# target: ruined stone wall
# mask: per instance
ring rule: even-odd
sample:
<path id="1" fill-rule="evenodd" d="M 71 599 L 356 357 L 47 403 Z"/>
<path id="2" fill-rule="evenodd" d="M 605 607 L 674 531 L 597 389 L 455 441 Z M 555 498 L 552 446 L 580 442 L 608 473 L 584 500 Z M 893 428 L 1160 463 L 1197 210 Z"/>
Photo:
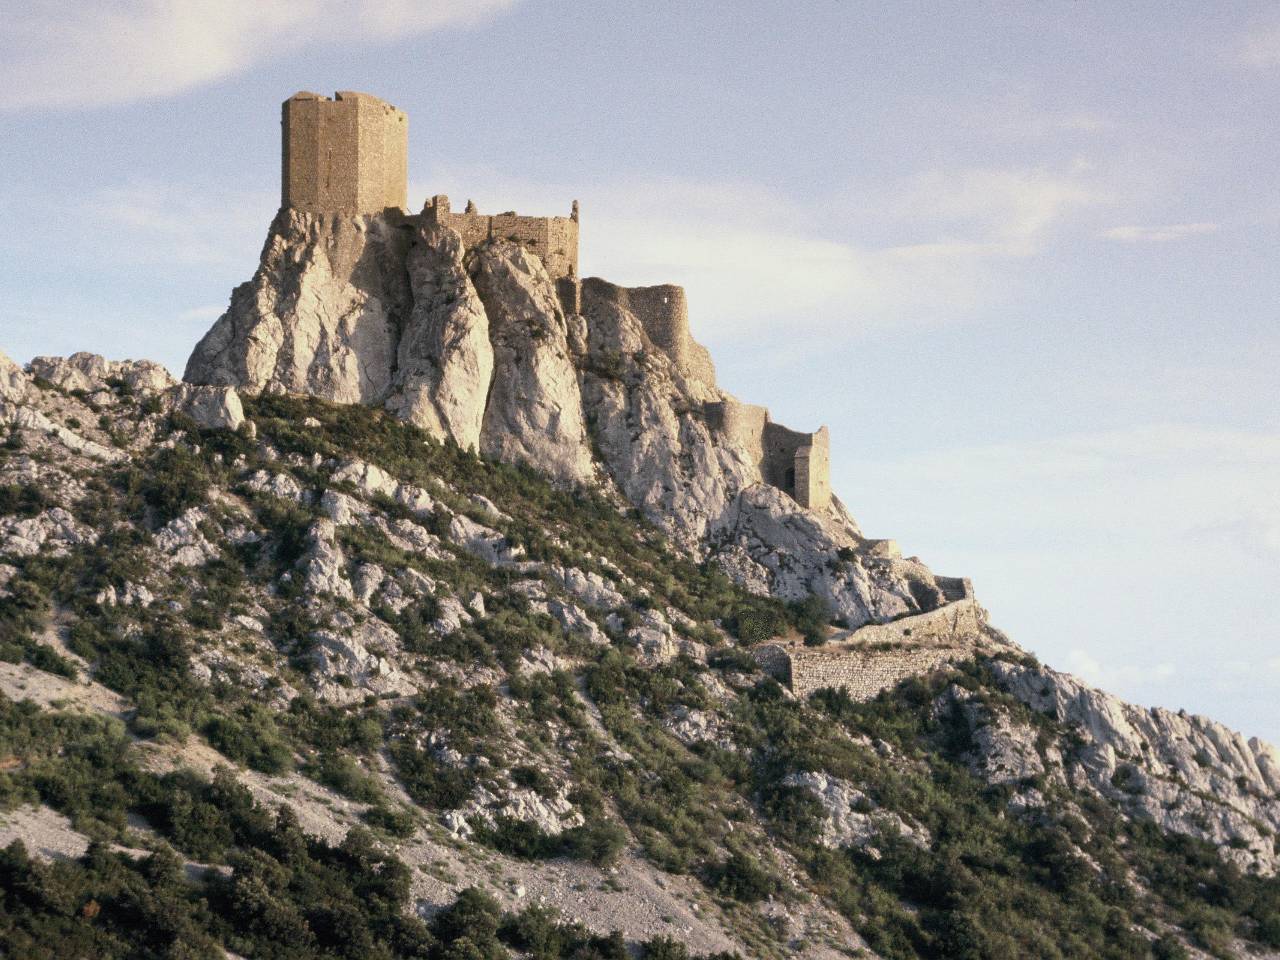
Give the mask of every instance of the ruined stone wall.
<path id="1" fill-rule="evenodd" d="M 282 104 L 282 205 L 310 212 L 354 215 L 379 213 L 388 208 L 404 208 L 407 203 L 407 116 L 376 97 L 342 90 L 332 100 L 307 91 L 296 94 Z"/>
<path id="2" fill-rule="evenodd" d="M 623 288 L 626 301 L 625 305 L 641 324 L 650 340 L 679 364 L 683 365 L 688 356 L 689 330 L 687 301 L 684 289 L 676 285 L 665 284 L 656 286 Z"/>
<path id="3" fill-rule="evenodd" d="M 815 433 L 804 433 L 791 430 L 779 424 L 770 422 L 765 425 L 763 442 L 764 450 L 763 473 L 766 481 L 790 494 L 800 505 L 813 509 L 822 509 L 830 503 L 829 435 L 825 426 Z"/>
<path id="4" fill-rule="evenodd" d="M 790 686 L 799 697 L 825 687 L 843 687 L 854 700 L 868 700 L 909 677 L 924 674 L 945 664 L 971 656 L 982 638 L 980 610 L 973 599 L 964 599 L 927 613 L 883 624 L 871 624 L 854 631 L 846 640 L 833 642 L 817 647 L 770 643 L 757 646 L 751 652 L 764 671 Z"/>
<path id="5" fill-rule="evenodd" d="M 828 687 L 844 688 L 855 701 L 866 701 L 910 677 L 922 675 L 969 655 L 972 648 L 918 646 L 898 649 L 830 654 L 808 653 L 792 658 L 790 687 L 799 696 L 805 696 L 816 690 Z"/>
<path id="6" fill-rule="evenodd" d="M 641 326 L 650 342 L 672 360 L 684 375 L 698 380 L 708 387 L 715 387 L 715 372 L 709 353 L 689 336 L 687 300 L 683 288 L 676 285 L 662 285 L 643 287 L 623 287 L 590 277 L 583 285 L 584 296 L 589 301 L 600 301 L 631 314 Z"/>
<path id="7" fill-rule="evenodd" d="M 579 227 L 576 217 L 530 217 L 509 213 L 486 215 L 473 211 L 453 212 L 446 196 L 435 196 L 427 205 L 424 214 L 459 233 L 467 250 L 490 239 L 505 239 L 523 244 L 538 256 L 552 279 L 576 279 L 578 274 Z"/>
<path id="8" fill-rule="evenodd" d="M 743 450 L 752 464 L 763 473 L 764 448 L 763 443 L 764 430 L 769 417 L 767 409 L 761 406 L 746 404 L 728 398 L 723 401 L 705 404 L 705 413 L 708 426 L 723 437 L 727 445 Z"/>

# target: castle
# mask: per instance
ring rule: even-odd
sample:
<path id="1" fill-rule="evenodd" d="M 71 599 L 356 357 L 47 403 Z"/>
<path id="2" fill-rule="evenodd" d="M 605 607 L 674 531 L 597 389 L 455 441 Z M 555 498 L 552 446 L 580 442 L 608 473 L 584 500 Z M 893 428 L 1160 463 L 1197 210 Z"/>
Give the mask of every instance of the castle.
<path id="1" fill-rule="evenodd" d="M 470 201 L 462 212 L 453 212 L 448 196 L 437 195 L 428 200 L 421 215 L 407 215 L 407 117 L 403 112 L 371 95 L 341 90 L 331 99 L 304 90 L 287 99 L 282 106 L 282 206 L 310 213 L 368 216 L 394 211 L 408 226 L 427 220 L 456 230 L 467 250 L 492 239 L 514 240 L 537 254 L 558 292 L 566 313 L 590 315 L 594 309 L 626 309 L 641 323 L 650 342 L 685 375 L 715 390 L 715 374 L 710 355 L 690 334 L 686 294 L 680 286 L 620 287 L 595 278 L 582 281 L 579 276 L 579 207 L 575 199 L 569 217 L 529 217 L 510 212 L 482 215 Z M 752 458 L 766 482 L 790 494 L 801 506 L 819 510 L 830 504 L 829 439 L 825 426 L 815 433 L 799 433 L 770 421 L 767 409 L 727 399 L 706 403 L 704 413 L 709 426 Z"/>

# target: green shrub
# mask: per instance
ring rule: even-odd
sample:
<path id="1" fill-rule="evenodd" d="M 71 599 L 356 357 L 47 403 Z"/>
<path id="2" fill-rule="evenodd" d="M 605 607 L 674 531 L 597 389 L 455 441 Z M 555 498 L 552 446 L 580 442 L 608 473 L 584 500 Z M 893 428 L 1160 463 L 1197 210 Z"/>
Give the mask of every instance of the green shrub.
<path id="1" fill-rule="evenodd" d="M 708 884 L 721 894 L 744 903 L 755 903 L 775 893 L 778 888 L 777 879 L 752 856 L 742 851 L 732 851 L 726 859 L 708 869 Z"/>

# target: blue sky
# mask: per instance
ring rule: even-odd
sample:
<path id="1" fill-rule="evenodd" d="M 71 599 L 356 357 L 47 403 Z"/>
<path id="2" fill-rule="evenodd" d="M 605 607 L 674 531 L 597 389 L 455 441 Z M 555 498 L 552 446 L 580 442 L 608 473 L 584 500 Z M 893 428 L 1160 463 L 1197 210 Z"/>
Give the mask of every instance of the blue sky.
<path id="1" fill-rule="evenodd" d="M 1280 131 L 1280 9 L 1265 3 L 676 3 L 354 0 L 34 3 L 9 13 L 0 39 L 1 147 L 0 348 L 17 359 L 79 349 L 160 360 L 179 373 L 190 349 L 253 268 L 279 195 L 279 103 L 296 90 L 365 89 L 410 114 L 410 204 L 439 191 L 488 209 L 560 214 L 581 200 L 583 271 L 624 283 L 680 282 L 688 286 L 694 333 L 711 347 L 723 386 L 797 429 L 832 428 L 834 485 L 870 536 L 895 538 L 941 573 L 970 575 L 994 622 L 1046 660 L 1138 702 L 1187 708 L 1280 743 L 1280 316 Z"/>

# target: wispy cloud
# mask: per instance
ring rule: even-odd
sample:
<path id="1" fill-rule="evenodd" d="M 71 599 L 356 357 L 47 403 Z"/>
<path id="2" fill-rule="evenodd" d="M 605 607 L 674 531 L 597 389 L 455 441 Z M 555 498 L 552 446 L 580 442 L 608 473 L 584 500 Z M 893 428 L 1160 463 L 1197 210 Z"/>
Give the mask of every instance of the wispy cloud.
<path id="1" fill-rule="evenodd" d="M 208 265 L 251 262 L 261 244 L 262 235 L 279 200 L 274 193 L 265 192 L 215 198 L 201 196 L 177 186 L 157 183 L 135 183 L 98 190 L 85 199 L 81 227 L 82 237 L 112 246 L 112 256 L 120 263 L 142 263 Z"/>
<path id="2" fill-rule="evenodd" d="M 1173 663 L 1166 661 L 1155 663 L 1127 664 L 1104 662 L 1086 649 L 1074 648 L 1068 652 L 1065 665 L 1066 670 L 1081 677 L 1093 685 L 1106 690 L 1126 689 L 1141 684 L 1145 687 L 1165 684 L 1176 677 L 1176 668 Z"/>
<path id="3" fill-rule="evenodd" d="M 674 179 L 569 185 L 527 182 L 490 170 L 437 168 L 429 186 L 414 184 L 414 197 L 440 191 L 476 199 L 481 208 L 561 213 L 574 195 L 583 201 L 583 270 L 623 284 L 680 283 L 688 289 L 696 334 L 714 341 L 721 334 L 739 335 L 789 322 L 813 331 L 850 333 L 900 327 L 934 327 L 965 320 L 991 304 L 1004 302 L 1018 285 L 1010 263 L 1040 252 L 1051 229 L 1079 209 L 1106 201 L 1085 167 L 1074 164 L 1059 172 L 1036 169 L 967 169 L 931 171 L 886 184 L 856 188 L 859 196 L 877 197 L 874 208 L 863 202 L 861 217 L 833 218 L 831 208 L 857 205 L 851 195 L 788 197 L 748 182 L 696 182 Z"/>
<path id="4" fill-rule="evenodd" d="M 1104 230 L 1101 234 L 1104 238 L 1129 243 L 1169 242 L 1216 233 L 1220 230 L 1220 225 L 1212 222 L 1198 222 L 1155 226 L 1147 225 L 1121 225 Z"/>
<path id="5" fill-rule="evenodd" d="M 178 317 L 179 321 L 205 325 L 210 321 L 217 319 L 226 310 L 226 306 L 218 303 L 185 309 L 179 312 Z"/>
<path id="6" fill-rule="evenodd" d="M 470 0 L 466 4 L 439 0 L 291 0 L 263 3 L 256 0 L 129 0 L 101 4 L 52 0 L 30 0 L 5 11 L 5 29 L 0 35 L 0 86 L 5 90 L 0 109 L 97 106 L 172 95 L 236 74 L 268 57 L 319 44 L 373 42 L 420 34 L 443 27 L 473 25 L 514 4 L 515 0 Z"/>
<path id="7" fill-rule="evenodd" d="M 1064 171 L 1038 168 L 979 168 L 936 170 L 918 174 L 907 181 L 903 190 L 890 196 L 899 214 L 930 230 L 956 233 L 970 241 L 1006 244 L 1010 253 L 1023 253 L 1043 235 L 1044 231 L 1073 210 L 1106 202 L 1106 192 L 1090 181 L 1088 164 L 1076 163 Z"/>

